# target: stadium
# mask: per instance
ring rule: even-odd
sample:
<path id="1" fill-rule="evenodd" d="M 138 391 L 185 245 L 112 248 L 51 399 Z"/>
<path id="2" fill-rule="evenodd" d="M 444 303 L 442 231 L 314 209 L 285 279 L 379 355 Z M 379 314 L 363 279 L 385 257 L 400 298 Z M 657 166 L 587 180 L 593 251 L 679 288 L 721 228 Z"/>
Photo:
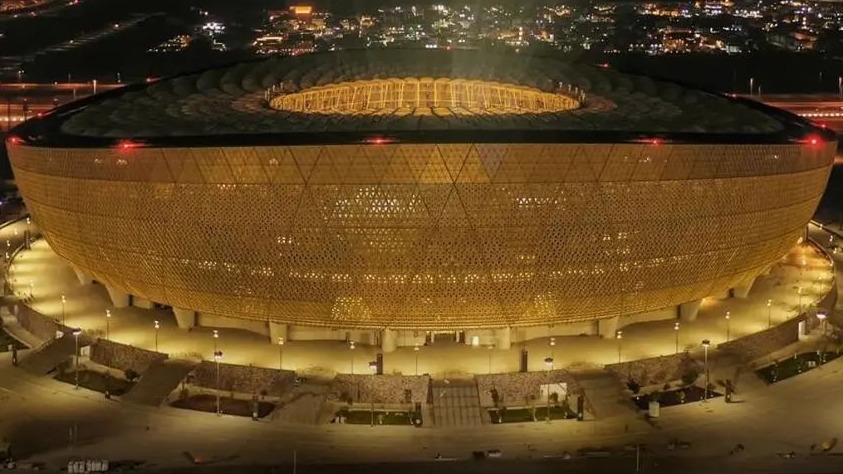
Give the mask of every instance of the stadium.
<path id="1" fill-rule="evenodd" d="M 126 87 L 63 106 L 18 127 L 6 142 L 16 179 L 32 216 L 52 249 L 73 265 L 79 275 L 105 285 L 115 305 L 171 307 L 179 326 L 237 327 L 289 340 L 353 340 L 380 345 L 384 351 L 441 338 L 502 348 L 540 336 L 588 334 L 612 337 L 617 329 L 633 322 L 669 319 L 694 320 L 702 298 L 727 294 L 745 298 L 755 279 L 799 242 L 825 188 L 837 146 L 834 134 L 790 114 L 748 100 L 709 93 L 658 80 L 555 59 L 442 49 L 333 52 L 256 61 Z"/>

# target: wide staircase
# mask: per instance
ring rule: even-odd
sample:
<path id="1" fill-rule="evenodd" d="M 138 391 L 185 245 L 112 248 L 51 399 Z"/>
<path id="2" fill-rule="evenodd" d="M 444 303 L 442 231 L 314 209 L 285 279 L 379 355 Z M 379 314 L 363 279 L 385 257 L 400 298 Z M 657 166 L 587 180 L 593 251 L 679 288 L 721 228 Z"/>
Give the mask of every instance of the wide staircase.
<path id="1" fill-rule="evenodd" d="M 330 383 L 305 383 L 288 391 L 279 401 L 272 416 L 272 420 L 284 423 L 320 424 L 330 419 L 332 415 L 326 406 L 327 395 L 330 391 Z"/>
<path id="2" fill-rule="evenodd" d="M 72 358 L 77 346 L 76 338 L 70 334 L 63 337 L 54 339 L 48 342 L 41 347 L 27 354 L 20 363 L 20 367 L 33 374 L 40 376 L 46 375 L 56 369 L 58 365 Z M 80 351 L 84 347 L 90 344 L 90 339 L 84 336 L 79 336 L 78 346 Z"/>
<path id="3" fill-rule="evenodd" d="M 586 413 L 595 418 L 605 419 L 618 416 L 627 416 L 636 413 L 637 409 L 624 392 L 625 387 L 615 374 L 607 370 L 599 369 L 595 369 L 586 371 L 571 373 L 580 390 L 584 392 L 586 399 Z"/>
<path id="4" fill-rule="evenodd" d="M 195 361 L 175 359 L 169 359 L 154 364 L 148 368 L 134 386 L 122 399 L 134 403 L 151 406 L 159 406 L 178 386 L 199 363 Z"/>
<path id="5" fill-rule="evenodd" d="M 469 427 L 478 426 L 484 423 L 484 419 L 477 385 L 473 378 L 464 380 L 444 380 L 432 381 L 431 391 L 433 423 L 435 427 Z"/>

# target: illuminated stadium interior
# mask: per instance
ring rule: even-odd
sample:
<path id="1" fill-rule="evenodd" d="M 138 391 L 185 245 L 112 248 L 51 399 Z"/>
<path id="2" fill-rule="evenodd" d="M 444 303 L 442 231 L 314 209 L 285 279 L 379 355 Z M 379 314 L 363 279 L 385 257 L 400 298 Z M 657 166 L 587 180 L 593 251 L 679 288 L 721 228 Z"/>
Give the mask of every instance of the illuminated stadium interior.
<path id="1" fill-rule="evenodd" d="M 293 112 L 328 114 L 372 114 L 376 115 L 399 114 L 430 115 L 512 114 L 537 114 L 570 111 L 579 107 L 581 102 L 572 96 L 576 91 L 570 87 L 560 87 L 558 92 L 546 92 L 530 87 L 486 81 L 442 78 L 398 78 L 390 79 L 347 82 L 310 88 L 296 93 L 278 95 L 271 99 L 270 106 L 275 109 Z"/>

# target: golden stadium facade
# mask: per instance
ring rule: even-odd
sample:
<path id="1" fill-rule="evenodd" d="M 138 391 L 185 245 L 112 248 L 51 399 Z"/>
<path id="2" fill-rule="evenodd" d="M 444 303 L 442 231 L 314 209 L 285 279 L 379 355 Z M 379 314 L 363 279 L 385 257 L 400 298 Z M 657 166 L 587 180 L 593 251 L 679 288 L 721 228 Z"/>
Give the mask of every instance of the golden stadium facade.
<path id="1" fill-rule="evenodd" d="M 269 327 L 270 333 L 306 338 L 348 337 L 346 331 L 381 331 L 384 346 L 395 346 L 395 330 L 413 344 L 424 331 L 466 331 L 505 346 L 541 331 L 611 333 L 627 317 L 679 307 L 734 289 L 747 292 L 752 281 L 799 240 L 823 193 L 837 147 L 834 135 L 794 116 L 754 103 L 608 70 L 516 55 L 503 57 L 477 51 L 394 51 L 329 53 L 252 62 L 120 89 L 69 105 L 20 126 L 7 144 L 18 185 L 34 218 L 54 251 L 115 294 L 172 306 L 183 325 L 194 325 L 197 312 Z"/>

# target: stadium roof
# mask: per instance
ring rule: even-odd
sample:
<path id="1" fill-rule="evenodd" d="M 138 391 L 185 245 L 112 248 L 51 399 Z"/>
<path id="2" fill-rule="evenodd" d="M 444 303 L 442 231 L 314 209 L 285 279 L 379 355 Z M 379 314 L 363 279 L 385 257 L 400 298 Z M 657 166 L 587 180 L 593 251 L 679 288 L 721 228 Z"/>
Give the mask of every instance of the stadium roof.
<path id="1" fill-rule="evenodd" d="M 61 142 L 66 146 L 88 146 L 125 139 L 180 146 L 277 143 L 303 143 L 363 141 L 375 133 L 429 141 L 611 141 L 623 136 L 682 136 L 693 141 L 716 141 L 715 136 L 743 143 L 791 140 L 792 136 L 815 131 L 810 124 L 794 116 L 750 101 L 709 93 L 646 77 L 620 73 L 610 69 L 569 63 L 561 60 L 514 54 L 505 55 L 475 50 L 386 49 L 341 51 L 253 61 L 126 87 L 63 106 L 55 113 L 20 128 L 18 133 L 32 142 Z M 417 107 L 383 103 L 376 109 L 331 110 L 330 106 L 311 111 L 307 106 L 292 107 L 293 98 L 308 96 L 308 92 L 380 83 L 408 84 L 423 82 L 447 82 L 454 84 L 502 85 L 506 90 L 533 90 L 548 107 L 516 108 Z M 549 95 L 562 94 L 575 103 L 560 102 Z"/>

